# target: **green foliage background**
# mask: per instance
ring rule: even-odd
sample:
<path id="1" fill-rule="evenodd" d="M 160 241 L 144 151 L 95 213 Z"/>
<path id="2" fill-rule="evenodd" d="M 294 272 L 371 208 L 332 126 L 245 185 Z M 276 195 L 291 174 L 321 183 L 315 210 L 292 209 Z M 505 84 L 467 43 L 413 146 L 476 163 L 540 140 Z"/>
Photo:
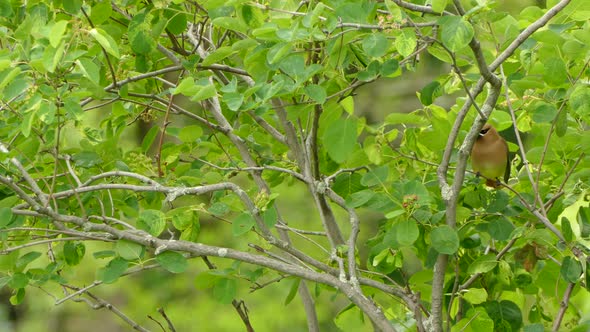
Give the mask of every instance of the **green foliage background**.
<path id="1" fill-rule="evenodd" d="M 135 324 L 153 332 L 168 324 L 157 309 L 162 307 L 178 331 L 246 329 L 232 302 L 246 312 L 255 331 L 305 331 L 313 325 L 300 300 L 304 284 L 315 303 L 319 331 L 359 331 L 371 329 L 477 331 L 586 331 L 589 325 L 588 263 L 590 228 L 589 186 L 590 118 L 590 13 L 586 0 L 554 1 L 507 6 L 491 1 L 265 1 L 98 1 L 0 0 L 0 261 L 0 280 L 7 307 L 17 306 L 21 331 L 130 330 Z M 508 138 L 514 168 L 507 188 L 489 191 L 468 171 L 464 182 L 466 154 L 485 118 Z M 0 329 L 11 327 L 6 314 Z M 125 315 L 107 310 L 112 305 Z"/>

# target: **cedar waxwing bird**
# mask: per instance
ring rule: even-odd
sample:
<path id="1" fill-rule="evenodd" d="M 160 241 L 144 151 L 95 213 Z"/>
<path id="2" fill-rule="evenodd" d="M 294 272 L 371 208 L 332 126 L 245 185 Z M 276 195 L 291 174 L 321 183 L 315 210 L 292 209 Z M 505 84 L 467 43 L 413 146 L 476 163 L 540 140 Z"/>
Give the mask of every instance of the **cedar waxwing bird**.
<path id="1" fill-rule="evenodd" d="M 494 127 L 489 124 L 485 124 L 478 136 L 471 151 L 472 166 L 474 171 L 486 178 L 486 185 L 495 188 L 499 186 L 499 178 L 503 177 L 505 184 L 508 180 L 510 175 L 510 162 L 508 156 L 508 146 L 506 142 L 498 133 Z"/>

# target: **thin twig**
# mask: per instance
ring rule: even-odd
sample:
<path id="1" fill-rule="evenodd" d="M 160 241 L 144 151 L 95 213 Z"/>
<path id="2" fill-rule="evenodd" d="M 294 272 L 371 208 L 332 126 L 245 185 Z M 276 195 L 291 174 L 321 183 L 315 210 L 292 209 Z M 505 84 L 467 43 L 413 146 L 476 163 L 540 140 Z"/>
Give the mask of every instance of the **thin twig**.
<path id="1" fill-rule="evenodd" d="M 163 308 L 157 308 L 158 311 L 166 321 L 168 325 L 170 332 L 176 332 L 174 325 L 165 312 Z"/>
<path id="2" fill-rule="evenodd" d="M 582 153 L 581 153 L 577 160 L 576 160 L 574 164 L 566 174 L 560 186 L 555 195 L 548 200 L 545 204 L 545 208 L 547 211 L 551 208 L 554 201 L 564 194 L 564 193 L 563 189 L 570 176 L 572 175 L 574 171 L 582 160 L 586 154 Z"/>
<path id="3" fill-rule="evenodd" d="M 254 328 L 252 326 L 248 315 L 248 311 L 243 301 L 239 301 L 233 298 L 232 303 L 234 308 L 240 317 L 246 328 L 246 332 L 254 332 Z M 212 263 L 211 263 L 207 256 L 203 256 L 202 259 L 207 266 L 211 270 L 215 270 L 218 268 Z M 166 318 L 167 322 L 169 320 Z"/>
<path id="4" fill-rule="evenodd" d="M 553 332 L 557 332 L 558 331 L 570 301 L 570 297 L 575 285 L 574 283 L 569 283 L 564 293 L 562 301 L 560 303 L 560 308 L 554 322 L 552 330 Z"/>
<path id="5" fill-rule="evenodd" d="M 528 160 L 526 156 L 526 152 L 518 129 L 516 116 L 514 109 L 510 100 L 509 89 L 506 77 L 503 70 L 503 66 L 500 66 L 500 70 L 505 87 L 505 97 L 507 105 L 512 121 L 516 139 L 517 143 L 519 147 L 519 151 L 524 165 L 523 167 L 528 175 L 535 197 L 535 204 L 538 204 L 540 210 L 545 218 L 547 215 L 539 190 L 537 183 L 534 178 L 530 169 Z"/>

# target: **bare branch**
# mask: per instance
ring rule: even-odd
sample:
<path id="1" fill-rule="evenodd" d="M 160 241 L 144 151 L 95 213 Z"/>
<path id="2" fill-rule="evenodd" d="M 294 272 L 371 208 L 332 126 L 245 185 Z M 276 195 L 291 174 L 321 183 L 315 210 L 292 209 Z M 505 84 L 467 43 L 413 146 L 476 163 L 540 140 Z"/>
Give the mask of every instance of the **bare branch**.
<path id="1" fill-rule="evenodd" d="M 403 8 L 410 9 L 408 10 L 424 13 L 437 15 L 441 15 L 441 13 L 436 12 L 429 6 L 418 5 L 401 0 L 393 0 L 394 3 Z M 455 15 L 452 13 L 447 11 L 443 11 L 442 14 L 452 16 Z"/>

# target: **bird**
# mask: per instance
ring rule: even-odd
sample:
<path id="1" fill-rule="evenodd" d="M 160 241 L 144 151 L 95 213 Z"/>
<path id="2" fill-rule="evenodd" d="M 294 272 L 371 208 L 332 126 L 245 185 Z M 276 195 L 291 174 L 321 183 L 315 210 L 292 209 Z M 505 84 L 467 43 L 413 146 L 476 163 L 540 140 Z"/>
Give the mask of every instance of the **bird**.
<path id="1" fill-rule="evenodd" d="M 508 180 L 510 175 L 510 163 L 508 155 L 508 146 L 505 140 L 501 137 L 493 126 L 489 124 L 485 124 L 479 133 L 471 152 L 472 167 L 478 176 L 480 175 L 486 178 L 486 186 L 496 188 L 500 186 L 499 178 L 503 177 L 505 184 Z"/>

